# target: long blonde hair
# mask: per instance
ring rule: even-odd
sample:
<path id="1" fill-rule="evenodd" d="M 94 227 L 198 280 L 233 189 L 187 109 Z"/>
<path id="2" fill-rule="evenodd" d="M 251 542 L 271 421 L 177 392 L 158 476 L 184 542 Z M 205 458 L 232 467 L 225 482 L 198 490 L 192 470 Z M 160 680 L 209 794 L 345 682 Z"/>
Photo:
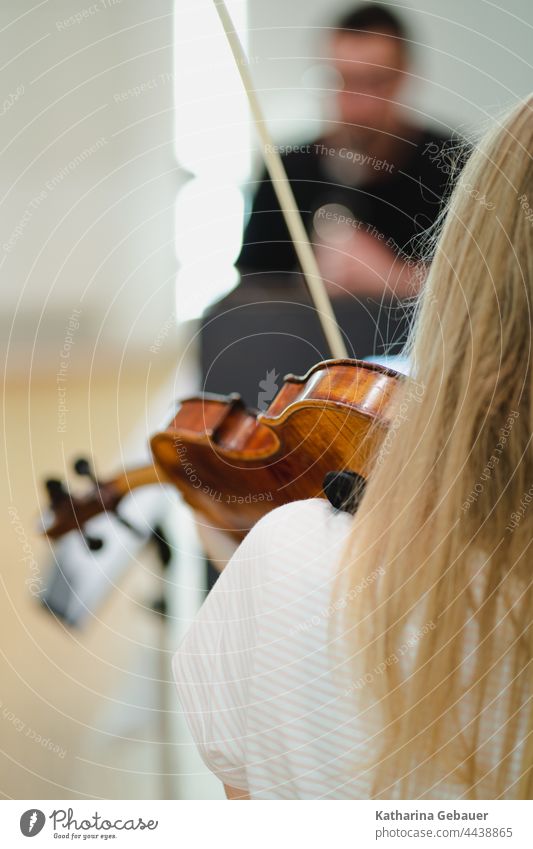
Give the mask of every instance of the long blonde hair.
<path id="1" fill-rule="evenodd" d="M 336 592 L 350 602 L 343 604 L 337 639 L 348 653 L 359 709 L 375 712 L 381 728 L 368 765 L 375 797 L 423 798 L 450 794 L 467 798 L 531 798 L 533 787 L 533 665 L 533 552 L 530 547 L 533 539 L 533 394 L 532 375 L 533 233 L 533 98 L 521 103 L 476 146 L 453 191 L 419 307 L 411 343 L 412 377 L 398 393 L 398 413 L 375 463 L 338 576 Z M 369 575 L 375 576 L 360 593 L 349 592 Z"/>

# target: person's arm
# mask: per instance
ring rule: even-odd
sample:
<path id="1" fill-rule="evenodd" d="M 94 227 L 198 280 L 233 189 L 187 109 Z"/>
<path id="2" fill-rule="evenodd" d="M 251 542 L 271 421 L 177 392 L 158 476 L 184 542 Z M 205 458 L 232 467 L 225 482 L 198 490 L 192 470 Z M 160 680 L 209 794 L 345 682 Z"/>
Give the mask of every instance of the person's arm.
<path id="1" fill-rule="evenodd" d="M 295 623 L 304 623 L 307 606 L 299 607 L 302 590 L 302 569 L 315 576 L 310 583 L 313 593 L 330 581 L 327 565 L 332 556 L 335 562 L 346 542 L 352 519 L 348 514 L 334 512 L 324 499 L 309 499 L 287 504 L 270 512 L 253 527 L 221 575 L 193 623 L 174 658 L 174 675 L 183 712 L 199 753 L 207 766 L 223 783 L 228 800 L 261 799 L 264 780 L 262 751 L 269 734 L 282 741 L 287 692 L 287 676 L 293 662 L 287 657 L 280 674 L 276 673 L 278 650 L 291 637 Z M 269 651 L 270 638 L 265 637 L 264 628 L 270 629 L 279 616 L 274 643 L 277 647 L 272 658 Z M 269 679 L 267 715 L 259 718 L 262 688 Z M 307 667 L 308 650 L 304 645 L 303 655 L 295 655 Z M 283 743 L 276 759 L 286 751 Z M 308 544 L 310 552 L 302 556 Z M 287 595 L 287 604 L 279 602 L 283 599 Z"/>
<path id="2" fill-rule="evenodd" d="M 249 533 L 229 562 L 196 617 L 173 659 L 174 676 L 182 709 L 194 742 L 205 764 L 223 784 L 229 799 L 244 799 L 248 797 L 247 754 L 249 687 L 253 671 L 252 657 L 256 641 L 255 589 L 265 545 L 260 521 Z"/>
<path id="3" fill-rule="evenodd" d="M 424 276 L 424 266 L 419 262 L 402 259 L 384 240 L 379 239 L 363 230 L 348 232 L 345 241 L 329 244 L 318 240 L 315 233 L 313 246 L 324 281 L 332 297 L 340 297 L 349 293 L 379 297 L 386 295 L 401 298 L 413 296 L 417 294 Z M 244 234 L 243 246 L 237 265 L 242 274 L 262 272 L 290 273 L 297 265 L 296 255 L 271 182 L 265 171 L 254 200 L 252 212 Z"/>
<path id="4" fill-rule="evenodd" d="M 318 243 L 315 247 L 319 267 L 331 297 L 340 297 L 349 293 L 372 296 L 378 298 L 384 295 L 400 298 L 411 297 L 417 295 L 424 277 L 425 268 L 423 264 L 414 260 L 404 260 L 385 242 L 362 230 L 347 235 L 346 240 L 334 244 Z"/>

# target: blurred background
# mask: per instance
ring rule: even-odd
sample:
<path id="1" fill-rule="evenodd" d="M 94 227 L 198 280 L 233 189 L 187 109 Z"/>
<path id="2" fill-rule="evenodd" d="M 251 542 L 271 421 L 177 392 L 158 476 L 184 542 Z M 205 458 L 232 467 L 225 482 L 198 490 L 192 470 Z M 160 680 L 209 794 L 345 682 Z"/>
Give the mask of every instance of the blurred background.
<path id="1" fill-rule="evenodd" d="M 173 400 L 201 390 L 204 382 L 199 362 L 199 320 L 204 311 L 238 285 L 237 261 L 254 182 L 262 167 L 242 88 L 209 0 L 99 0 L 95 2 L 4 0 L 0 7 L 1 80 L 0 115 L 0 315 L 3 370 L 2 589 L 0 628 L 0 792 L 4 798 L 221 798 L 221 789 L 193 752 L 175 697 L 169 660 L 206 589 L 204 563 L 192 518 L 174 493 L 161 489 L 131 507 L 145 531 L 155 520 L 164 527 L 173 553 L 164 573 L 154 547 L 115 523 L 106 528 L 110 554 L 104 568 L 99 552 L 73 551 L 80 569 L 97 580 L 78 626 L 72 628 L 39 604 L 59 552 L 37 533 L 40 510 L 47 504 L 42 480 L 51 475 L 76 483 L 71 467 L 76 456 L 89 455 L 104 478 L 147 458 L 147 437 L 169 421 Z M 468 0 L 383 3 L 401 13 L 413 32 L 415 67 L 405 96 L 410 109 L 425 122 L 468 137 L 531 88 L 532 4 L 527 0 Z M 247 51 L 249 67 L 276 144 L 294 144 L 317 137 L 329 107 L 322 37 L 334 16 L 358 4 L 324 0 L 231 0 L 228 5 Z M 168 617 L 154 611 L 164 593 Z"/>

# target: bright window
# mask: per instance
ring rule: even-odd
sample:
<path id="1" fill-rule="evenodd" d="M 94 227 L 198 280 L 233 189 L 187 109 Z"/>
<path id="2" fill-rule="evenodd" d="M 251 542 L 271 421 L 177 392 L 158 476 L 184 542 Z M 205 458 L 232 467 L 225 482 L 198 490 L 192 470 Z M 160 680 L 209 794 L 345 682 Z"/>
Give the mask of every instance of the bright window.
<path id="1" fill-rule="evenodd" d="M 238 72 L 212 0 L 177 1 L 175 7 L 175 103 L 176 115 L 175 148 L 178 162 L 191 176 L 179 191 L 176 202 L 176 253 L 179 265 L 176 287 L 177 315 L 179 322 L 198 317 L 206 307 L 236 285 L 238 278 L 234 263 L 241 249 L 244 208 L 242 186 L 249 176 L 251 159 L 249 109 Z M 242 42 L 246 48 L 246 0 L 227 0 L 227 5 Z"/>

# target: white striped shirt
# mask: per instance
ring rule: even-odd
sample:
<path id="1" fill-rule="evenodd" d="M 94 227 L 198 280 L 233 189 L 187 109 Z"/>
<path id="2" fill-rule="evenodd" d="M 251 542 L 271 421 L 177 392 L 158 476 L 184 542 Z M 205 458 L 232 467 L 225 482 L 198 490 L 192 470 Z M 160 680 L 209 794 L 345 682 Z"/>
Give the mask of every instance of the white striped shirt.
<path id="1" fill-rule="evenodd" d="M 272 511 L 252 529 L 220 577 L 174 657 L 173 668 L 178 691 L 192 735 L 207 766 L 226 784 L 249 792 L 251 798 L 366 798 L 370 790 L 363 776 L 353 782 L 359 750 L 367 745 L 372 726 L 354 716 L 353 696 L 333 677 L 328 649 L 332 579 L 352 521 L 347 513 L 336 513 L 324 499 L 295 502 Z"/>
<path id="2" fill-rule="evenodd" d="M 252 799 L 359 799 L 372 797 L 368 765 L 382 729 L 376 712 L 358 708 L 358 691 L 362 681 L 354 681 L 349 658 L 339 664 L 339 654 L 332 654 L 332 586 L 353 519 L 348 514 L 335 512 L 325 500 L 312 499 L 288 504 L 271 512 L 252 529 L 222 574 L 174 656 L 173 667 L 179 697 L 194 740 L 207 767 L 226 784 L 248 792 Z M 488 773 L 498 761 L 498 717 L 508 717 L 504 696 L 508 675 L 501 668 L 495 698 L 502 700 L 486 725 L 489 744 L 484 758 Z M 439 784 L 426 788 L 425 798 L 460 798 L 465 788 L 449 775 Z M 406 638 L 417 639 L 418 627 L 407 628 Z M 474 648 L 477 636 L 473 625 L 467 642 Z M 467 725 L 475 706 L 466 706 L 464 721 Z M 379 571 L 368 579 L 379 580 Z M 397 796 L 392 787 L 389 798 Z M 401 664 L 409 663 L 406 654 Z"/>

